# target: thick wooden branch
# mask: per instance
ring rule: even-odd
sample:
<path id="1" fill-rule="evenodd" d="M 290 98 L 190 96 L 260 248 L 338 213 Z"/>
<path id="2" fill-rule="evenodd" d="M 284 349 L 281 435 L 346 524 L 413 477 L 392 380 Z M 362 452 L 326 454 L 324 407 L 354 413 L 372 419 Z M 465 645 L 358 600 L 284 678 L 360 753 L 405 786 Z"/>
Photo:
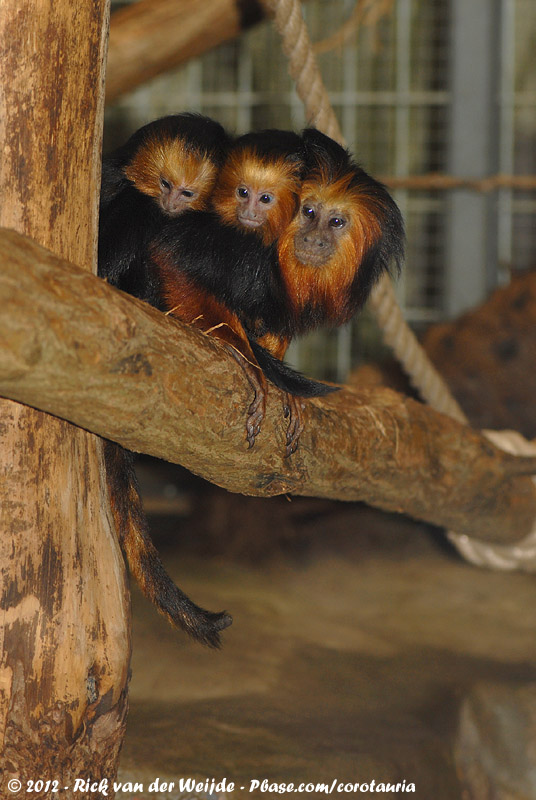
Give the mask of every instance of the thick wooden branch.
<path id="1" fill-rule="evenodd" d="M 243 30 L 263 17 L 262 5 L 255 0 L 142 0 L 117 11 L 112 15 L 110 33 L 106 91 L 106 101 L 111 102 L 123 93 L 130 90 L 164 72 L 236 36 Z"/>
<path id="2" fill-rule="evenodd" d="M 305 413 L 306 427 L 298 452 L 288 460 L 284 456 L 285 423 L 280 391 L 270 388 L 266 420 L 253 450 L 245 450 L 245 415 L 252 396 L 239 368 L 217 342 L 108 286 L 12 232 L 0 232 L 0 258 L 4 266 L 0 275 L 0 393 L 45 410 L 131 448 L 175 462 L 232 491 L 261 496 L 288 493 L 363 501 L 384 509 L 398 511 L 490 541 L 507 543 L 521 539 L 531 530 L 536 518 L 536 492 L 532 480 L 519 474 L 536 470 L 536 459 L 518 459 L 503 453 L 478 433 L 418 403 L 388 390 L 353 392 L 346 389 L 323 400 L 307 401 Z"/>

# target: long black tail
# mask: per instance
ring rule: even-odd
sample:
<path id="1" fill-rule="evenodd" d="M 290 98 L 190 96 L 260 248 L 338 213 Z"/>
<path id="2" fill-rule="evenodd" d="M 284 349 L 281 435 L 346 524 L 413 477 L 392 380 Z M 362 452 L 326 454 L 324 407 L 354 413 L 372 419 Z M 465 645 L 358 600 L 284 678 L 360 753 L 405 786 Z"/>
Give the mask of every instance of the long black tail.
<path id="1" fill-rule="evenodd" d="M 131 572 L 145 595 L 168 620 L 171 624 L 182 629 L 199 642 L 214 647 L 220 646 L 220 631 L 232 624 L 232 617 L 225 612 L 217 613 L 206 611 L 195 604 L 178 588 L 167 573 L 150 536 L 134 468 L 134 455 L 111 441 L 104 441 L 104 456 L 112 510 L 121 545 Z"/>
<path id="2" fill-rule="evenodd" d="M 308 378 L 275 357 L 268 351 L 253 340 L 249 339 L 250 346 L 260 367 L 269 381 L 279 388 L 292 395 L 303 397 L 313 397 L 322 396 L 338 390 L 340 387 L 328 385 Z"/>

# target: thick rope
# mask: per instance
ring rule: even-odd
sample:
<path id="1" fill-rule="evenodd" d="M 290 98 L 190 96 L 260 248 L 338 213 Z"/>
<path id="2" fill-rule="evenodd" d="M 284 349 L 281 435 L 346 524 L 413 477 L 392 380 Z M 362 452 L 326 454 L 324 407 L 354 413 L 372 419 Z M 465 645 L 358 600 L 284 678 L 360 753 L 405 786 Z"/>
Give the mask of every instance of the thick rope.
<path id="1" fill-rule="evenodd" d="M 303 14 L 300 0 L 262 0 L 267 10 L 273 14 L 275 25 L 282 39 L 282 48 L 289 61 L 289 73 L 295 82 L 298 95 L 304 104 L 307 121 L 344 146 L 345 142 L 318 67 Z M 376 316 L 385 341 L 390 347 L 423 399 L 433 408 L 467 424 L 466 416 L 403 318 L 392 284 L 388 276 L 384 276 L 373 291 L 369 302 Z M 535 529 L 522 543 L 510 546 L 491 545 L 452 533 L 448 536 L 465 558 L 479 565 L 503 569 L 521 568 L 536 571 L 536 519 Z M 536 446 L 527 442 L 520 435 L 512 436 L 512 432 L 486 432 L 487 436 L 499 447 L 519 455 L 526 454 L 526 448 L 531 448 L 531 454 L 536 453 Z"/>
<path id="2" fill-rule="evenodd" d="M 423 399 L 433 408 L 463 423 L 467 423 L 467 418 L 428 356 L 405 321 L 398 303 L 392 283 L 388 275 L 384 275 L 371 293 L 369 304 L 375 314 L 384 340 L 390 347 L 415 388 Z"/>
<path id="3" fill-rule="evenodd" d="M 536 571 L 536 522 L 530 534 L 519 542 L 511 545 L 492 545 L 467 536 L 453 532 L 448 532 L 448 537 L 465 559 L 477 565 L 503 570 L 512 570 L 519 569 L 530 572 Z M 536 441 L 529 441 L 516 431 L 490 431 L 483 431 L 484 435 L 498 447 L 515 455 L 521 455 L 532 456 L 536 455 Z M 532 481 L 536 484 L 536 477 L 532 477 Z"/>
<path id="4" fill-rule="evenodd" d="M 317 128 L 338 142 L 343 143 L 343 137 L 320 73 L 299 0 L 263 0 L 264 5 L 273 14 L 275 25 L 282 39 L 282 49 L 289 62 L 289 72 L 295 83 L 297 92 L 304 105 L 308 124 Z"/>

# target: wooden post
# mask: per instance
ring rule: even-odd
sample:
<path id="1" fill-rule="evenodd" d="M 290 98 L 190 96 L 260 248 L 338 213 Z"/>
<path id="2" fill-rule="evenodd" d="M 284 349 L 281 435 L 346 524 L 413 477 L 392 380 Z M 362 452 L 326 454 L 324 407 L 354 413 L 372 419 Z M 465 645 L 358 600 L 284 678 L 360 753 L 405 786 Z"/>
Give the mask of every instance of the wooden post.
<path id="1" fill-rule="evenodd" d="M 2 614 L 0 655 L 0 796 L 16 796 L 16 780 L 21 782 L 20 795 L 32 791 L 31 797 L 96 797 L 75 785 L 75 780 L 112 780 L 124 731 L 130 651 L 129 604 L 124 565 L 112 526 L 102 462 L 100 439 L 59 419 L 4 399 L 0 403 L 0 599 Z M 3 151 L 0 163 L 0 224 L 25 234 L 83 268 L 95 269 L 97 210 L 102 124 L 104 71 L 110 0 L 3 0 L 0 15 L 0 135 Z M 27 784 L 42 779 L 43 785 Z"/>

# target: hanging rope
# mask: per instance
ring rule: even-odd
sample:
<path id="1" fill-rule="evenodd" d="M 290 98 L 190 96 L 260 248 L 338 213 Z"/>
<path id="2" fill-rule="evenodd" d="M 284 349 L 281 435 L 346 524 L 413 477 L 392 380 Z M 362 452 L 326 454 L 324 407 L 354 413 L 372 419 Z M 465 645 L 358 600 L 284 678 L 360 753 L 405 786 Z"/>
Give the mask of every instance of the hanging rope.
<path id="1" fill-rule="evenodd" d="M 504 570 L 513 570 L 518 569 L 531 572 L 536 571 L 536 520 L 532 532 L 521 541 L 512 545 L 493 545 L 471 538 L 464 534 L 458 534 L 454 532 L 448 532 L 448 537 L 465 559 L 477 565 Z M 536 455 L 536 441 L 531 442 L 526 440 L 522 435 L 515 431 L 489 431 L 482 432 L 496 446 L 515 455 L 521 455 L 532 456 Z M 533 480 L 536 487 L 536 476 Z"/>
<path id="2" fill-rule="evenodd" d="M 343 145 L 344 139 L 319 70 L 303 14 L 300 0 L 261 0 L 274 19 L 275 25 L 282 39 L 282 48 L 289 62 L 289 73 L 295 82 L 298 95 L 304 104 L 307 122 Z M 372 292 L 369 303 L 376 316 L 385 341 L 389 345 L 422 398 L 433 408 L 461 422 L 467 423 L 467 418 L 404 319 L 389 277 L 385 275 Z M 536 519 L 534 531 L 523 542 L 510 547 L 487 544 L 450 532 L 449 537 L 465 558 L 479 565 L 504 569 L 522 568 L 536 571 Z M 487 436 L 499 447 L 515 454 L 536 454 L 536 445 L 511 432 L 486 432 Z"/>

